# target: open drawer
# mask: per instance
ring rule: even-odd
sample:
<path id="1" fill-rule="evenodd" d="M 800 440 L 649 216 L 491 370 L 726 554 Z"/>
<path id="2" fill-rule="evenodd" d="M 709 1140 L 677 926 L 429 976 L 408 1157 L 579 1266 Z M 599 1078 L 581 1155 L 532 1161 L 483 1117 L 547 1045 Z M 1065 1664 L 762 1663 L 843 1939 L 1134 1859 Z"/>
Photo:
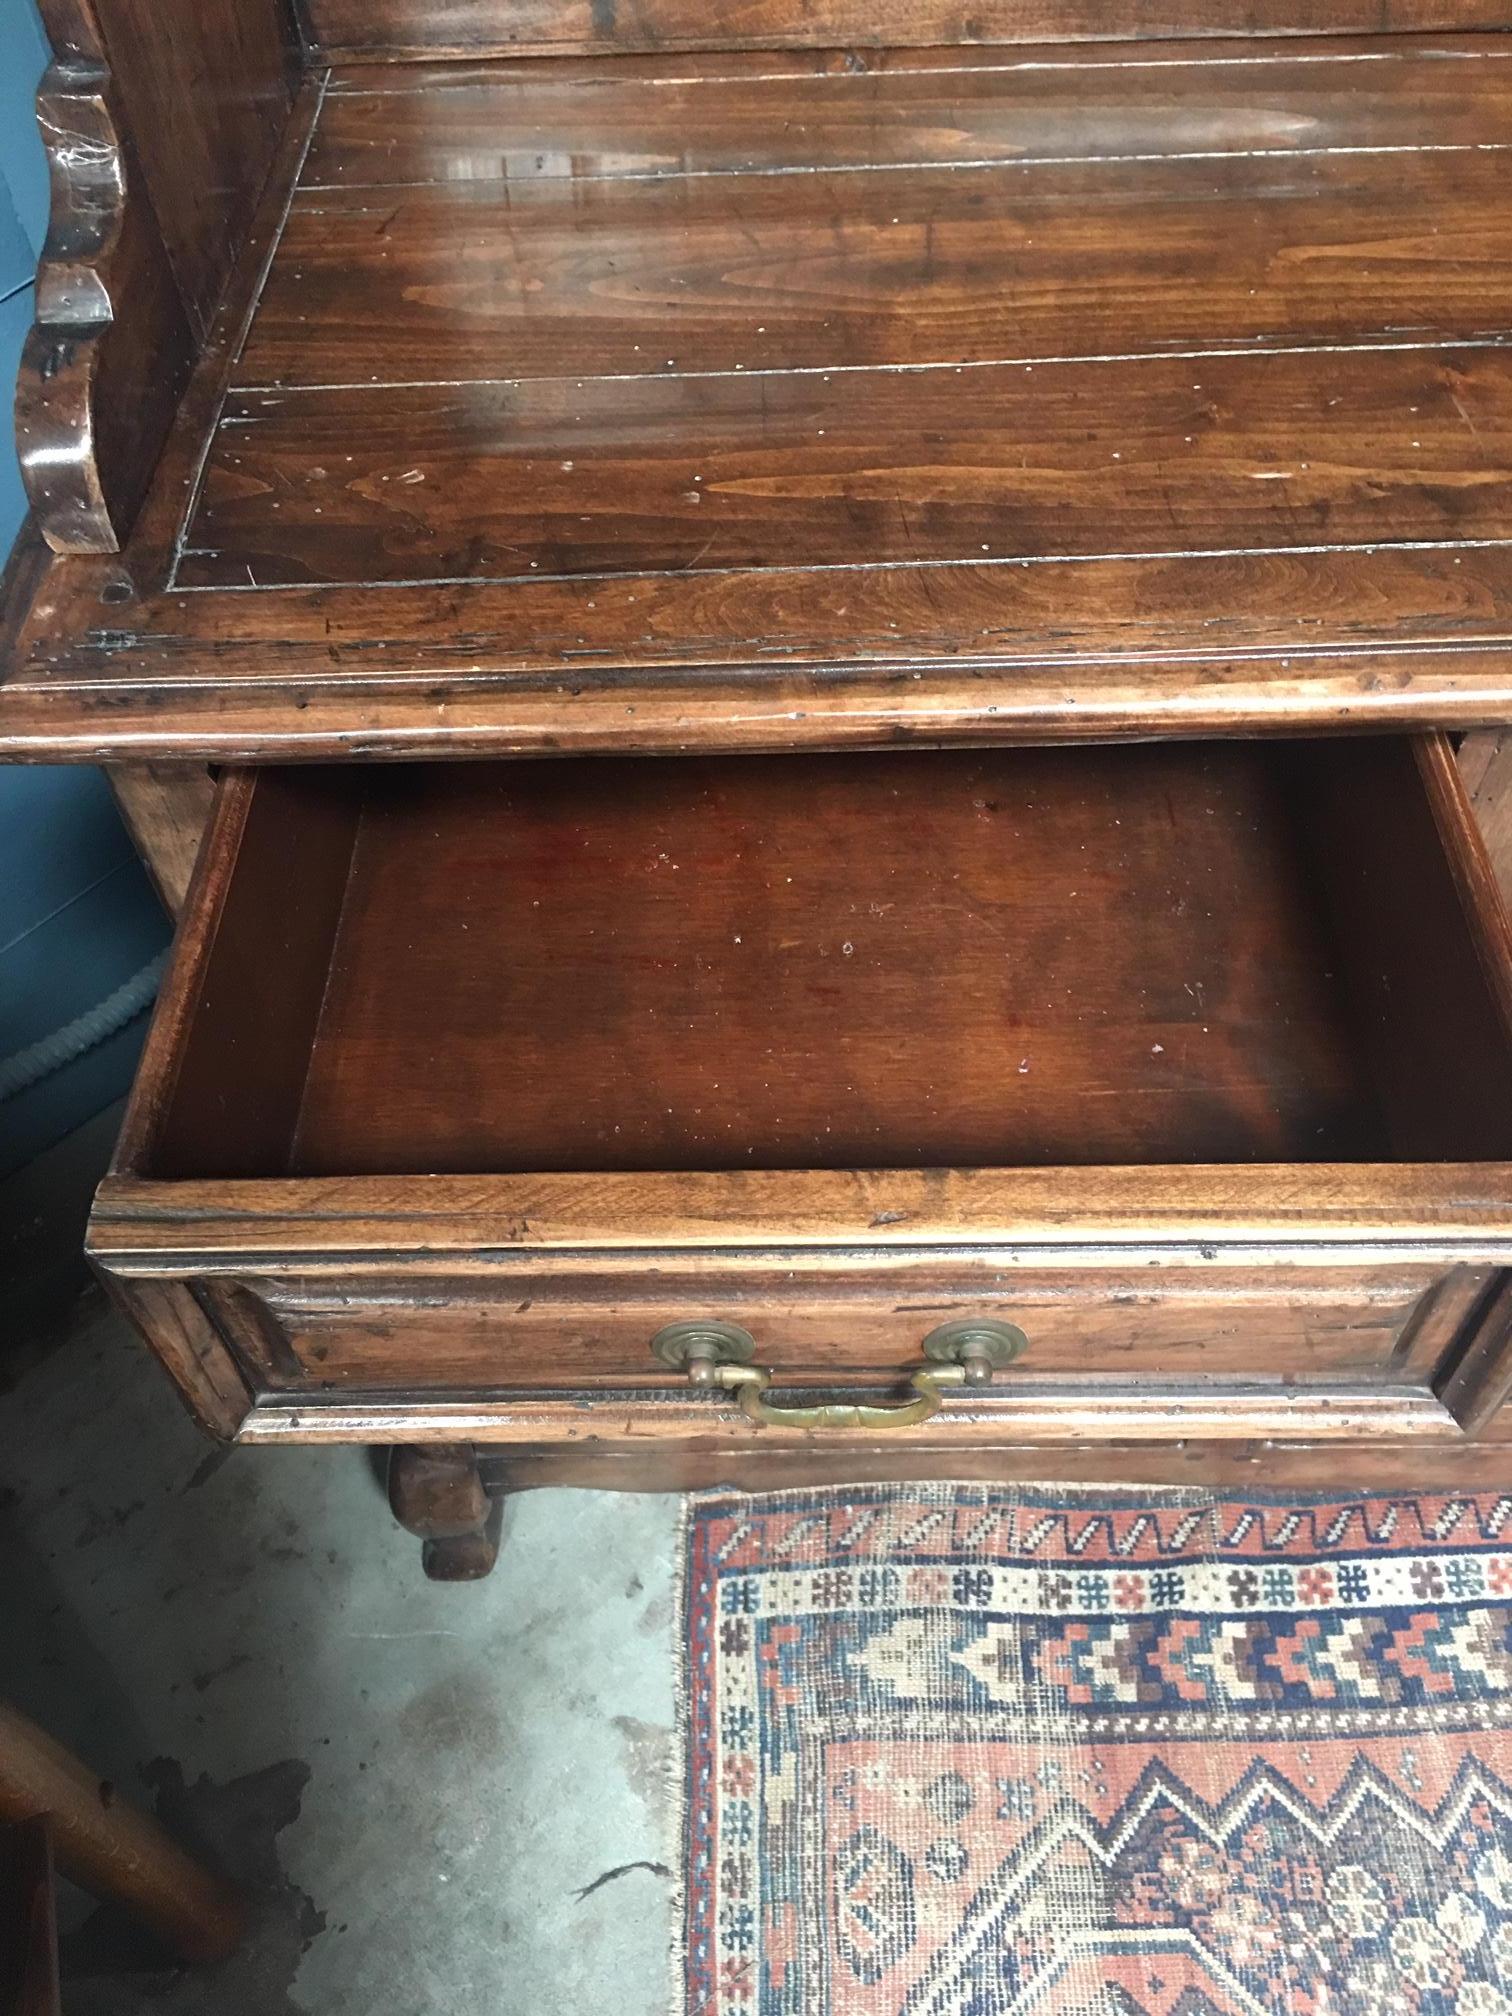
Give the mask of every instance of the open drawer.
<path id="1" fill-rule="evenodd" d="M 1445 740 L 1436 736 L 819 756 L 269 769 L 226 774 L 120 1146 L 92 1219 L 92 1256 L 218 1433 L 401 1440 L 433 1434 L 519 1442 L 605 1433 L 780 1438 L 823 1431 L 771 1408 L 895 1396 L 942 1325 L 1014 1325 L 1028 1348 L 988 1384 L 949 1390 L 924 1435 L 971 1443 L 1238 1437 L 1440 1439 L 1495 1433 L 1512 1360 L 1512 937 Z M 738 1372 L 700 1391 L 651 1351 L 666 1325 L 736 1325 L 771 1378 L 762 1423 Z"/>

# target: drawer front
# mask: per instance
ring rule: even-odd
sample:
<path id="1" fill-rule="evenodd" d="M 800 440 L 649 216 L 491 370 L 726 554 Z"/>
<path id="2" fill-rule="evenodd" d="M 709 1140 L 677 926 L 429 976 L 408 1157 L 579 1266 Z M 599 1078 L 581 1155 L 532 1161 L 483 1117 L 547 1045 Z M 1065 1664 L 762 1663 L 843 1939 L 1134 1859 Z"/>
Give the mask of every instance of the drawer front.
<path id="1" fill-rule="evenodd" d="M 1119 1387 L 1421 1390 L 1433 1380 L 1486 1294 L 1494 1270 L 1389 1264 L 1347 1267 L 1124 1266 L 1051 1269 L 874 1264 L 804 1275 L 697 1265 L 650 1280 L 612 1271 L 518 1276 L 507 1287 L 461 1273 L 383 1280 L 373 1276 L 213 1279 L 199 1285 L 200 1300 L 268 1388 L 287 1393 L 664 1393 L 680 1383 L 652 1353 L 651 1341 L 662 1326 L 701 1317 L 737 1324 L 753 1337 L 757 1358 L 785 1388 L 893 1385 L 919 1367 L 927 1333 L 965 1317 L 1013 1323 L 1028 1337 L 1026 1353 L 994 1381 L 991 1396 L 1005 1400 L 1067 1382 Z"/>

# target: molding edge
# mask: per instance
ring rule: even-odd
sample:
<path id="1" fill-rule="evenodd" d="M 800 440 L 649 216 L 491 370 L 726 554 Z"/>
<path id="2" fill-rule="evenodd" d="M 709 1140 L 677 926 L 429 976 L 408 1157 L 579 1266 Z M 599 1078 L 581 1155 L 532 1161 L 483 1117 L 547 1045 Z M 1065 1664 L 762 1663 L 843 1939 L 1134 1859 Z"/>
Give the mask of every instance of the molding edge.
<path id="1" fill-rule="evenodd" d="M 153 213 L 138 182 L 115 106 L 109 73 L 100 63 L 55 61 L 44 75 L 38 96 L 38 116 L 49 163 L 52 194 L 50 226 L 37 273 L 35 322 L 25 345 L 16 393 L 16 427 L 21 472 L 38 527 L 54 553 L 117 553 L 132 526 L 193 361 L 193 341 Z"/>

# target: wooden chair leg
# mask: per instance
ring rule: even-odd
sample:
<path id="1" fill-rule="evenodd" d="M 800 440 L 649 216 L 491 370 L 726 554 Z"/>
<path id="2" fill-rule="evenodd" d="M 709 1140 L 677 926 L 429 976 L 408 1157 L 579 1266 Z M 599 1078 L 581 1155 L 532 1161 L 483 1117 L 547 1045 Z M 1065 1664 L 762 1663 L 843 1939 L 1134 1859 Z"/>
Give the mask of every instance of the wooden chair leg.
<path id="1" fill-rule="evenodd" d="M 490 1497 L 482 1481 L 475 1451 L 466 1443 L 396 1446 L 389 1461 L 389 1501 L 397 1522 L 423 1540 L 422 1565 L 428 1578 L 440 1581 L 472 1581 L 488 1576 L 497 1560 L 503 1499 Z"/>
<path id="2" fill-rule="evenodd" d="M 57 1927 L 49 1823 L 45 1816 L 22 1822 L 0 1824 L 0 2008 L 9 2016 L 61 2016 Z"/>
<path id="3" fill-rule="evenodd" d="M 80 1761 L 19 1713 L 0 1703 L 0 1821 L 19 1822 L 47 1815 L 57 1868 L 93 1894 L 117 1899 L 141 1917 L 184 1959 L 201 1962 L 223 1959 L 235 1948 L 245 1927 L 245 1902 L 233 1888 L 192 1861 L 151 1818 L 133 1809 Z"/>

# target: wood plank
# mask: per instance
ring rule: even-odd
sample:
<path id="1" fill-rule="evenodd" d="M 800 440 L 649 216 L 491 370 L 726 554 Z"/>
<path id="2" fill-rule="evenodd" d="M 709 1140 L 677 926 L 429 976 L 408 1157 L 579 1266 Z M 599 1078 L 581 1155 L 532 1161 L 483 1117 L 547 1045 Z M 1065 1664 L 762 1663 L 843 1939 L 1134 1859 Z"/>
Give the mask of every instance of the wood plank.
<path id="1" fill-rule="evenodd" d="M 1512 731 L 1485 732 L 1467 737 L 1459 750 L 1461 772 L 1506 904 L 1512 911 Z"/>
<path id="2" fill-rule="evenodd" d="M 181 912 L 213 804 L 214 780 L 204 764 L 171 764 L 110 765 L 106 775 L 121 817 L 166 910 L 175 918 Z"/>
<path id="3" fill-rule="evenodd" d="M 653 454 L 643 473 L 668 509 L 642 523 L 662 566 L 637 566 L 606 595 L 592 578 L 540 579 L 546 569 L 523 564 L 529 579 L 500 585 L 490 580 L 428 577 L 427 585 L 397 585 L 392 577 L 415 564 L 473 564 L 416 503 L 431 481 L 407 484 L 400 511 L 373 507 L 396 551 L 374 546 L 379 586 L 302 584 L 265 588 L 243 578 L 238 595 L 199 585 L 200 555 L 189 554 L 183 592 L 164 592 L 164 583 L 222 392 L 221 359 L 237 347 L 234 317 L 183 404 L 182 422 L 144 509 L 142 527 L 120 560 L 77 559 L 59 567 L 24 539 L 11 566 L 0 681 L 0 750 L 12 755 L 71 759 L 193 757 L 232 761 L 435 751 L 450 756 L 577 750 L 760 749 L 882 743 L 903 736 L 952 741 L 1438 725 L 1492 728 L 1512 717 L 1512 551 L 1494 529 L 1499 450 L 1486 463 L 1467 425 L 1462 468 L 1454 471 L 1449 413 L 1436 405 L 1430 431 L 1406 437 L 1425 442 L 1429 481 L 1413 490 L 1405 461 L 1388 469 L 1397 510 L 1425 527 L 1463 515 L 1474 534 L 1412 545 L 1300 538 L 1284 512 L 1274 513 L 1275 545 L 1145 551 L 1128 560 L 1086 553 L 950 554 L 929 516 L 923 526 L 932 559 L 902 558 L 887 567 L 810 565 L 715 567 L 719 541 L 692 569 L 691 512 L 669 481 L 676 467 Z M 1378 348 L 1389 317 L 1424 313 L 1428 327 L 1386 340 L 1444 348 L 1434 330 L 1473 318 L 1493 340 L 1506 336 L 1508 272 L 1496 191 L 1500 154 L 1318 157 L 1295 153 L 1260 164 L 1295 188 L 1284 200 L 1263 193 L 1249 206 L 1259 220 L 1282 218 L 1280 265 L 1250 274 L 1220 247 L 1219 270 L 1241 294 L 1221 346 L 1245 358 L 1212 360 L 1215 369 L 1238 371 L 1249 358 L 1262 295 L 1279 300 L 1278 325 L 1298 305 L 1304 345 L 1314 341 L 1304 316 L 1335 317 L 1344 333 L 1325 342 Z M 1061 249 L 1092 282 L 1121 341 L 1161 341 L 1163 303 L 1174 302 L 1172 327 L 1191 314 L 1187 268 L 1173 250 L 1171 274 L 1134 276 L 1127 315 L 1116 266 L 1117 238 L 1138 232 L 1140 213 L 1118 211 L 1111 201 L 1127 165 L 1106 161 L 1076 168 L 936 169 L 937 184 L 1073 175 L 1097 181 L 1106 202 L 1101 247 L 1085 257 L 1071 233 Z M 595 312 L 606 328 L 639 312 L 677 316 L 678 304 L 657 304 L 661 250 L 679 244 L 678 183 L 590 183 L 586 199 L 595 243 L 599 220 L 642 219 L 651 293 L 623 315 L 613 301 L 596 312 L 591 296 L 572 295 L 590 335 Z M 419 315 L 423 339 L 445 360 L 449 346 L 487 353 L 486 386 L 470 388 L 486 441 L 502 435 L 501 383 L 516 364 L 501 357 L 497 323 L 468 330 L 441 305 L 419 302 L 397 316 Z M 1132 163 L 1140 175 L 1192 177 L 1184 213 L 1193 232 L 1230 204 L 1243 208 L 1247 164 L 1241 153 L 1217 162 Z M 470 467 L 447 461 L 447 475 L 466 484 L 487 564 L 492 565 L 516 515 L 492 478 L 495 469 L 522 480 L 522 457 Z M 1296 44 L 1290 67 L 1301 72 L 1314 51 L 1323 69 L 1350 78 L 1334 112 L 1309 114 L 1346 129 L 1359 78 L 1396 65 L 1395 44 L 1378 37 L 1349 64 L 1331 44 Z M 1308 501 L 1367 529 L 1376 515 L 1368 484 L 1342 454 L 1321 469 L 1313 456 Z M 617 56 L 609 72 L 633 71 L 638 80 L 696 77 L 704 89 L 727 72 L 749 86 L 751 64 L 726 57 L 637 58 Z M 1198 445 L 1210 513 L 1216 488 L 1221 508 L 1245 518 L 1239 460 L 1219 479 L 1213 459 L 1232 447 L 1237 419 L 1221 418 Z M 524 188 L 512 208 L 529 212 L 527 238 L 544 218 L 570 219 L 574 187 L 561 181 Z M 536 71 L 552 92 L 597 89 L 608 103 L 622 102 L 625 86 L 602 83 L 606 65 L 583 64 Z M 1255 43 L 1214 53 L 1207 67 L 1225 77 L 1275 76 L 1275 46 Z M 344 294 L 335 269 L 322 282 L 347 333 L 385 318 L 394 304 L 372 305 L 365 290 Z M 649 438 L 661 427 L 659 402 L 680 396 L 665 375 L 667 350 L 655 376 L 625 392 Z M 1409 158 L 1419 166 L 1406 177 L 1442 174 L 1441 201 L 1430 203 L 1423 183 L 1405 206 L 1421 228 L 1416 237 L 1397 239 L 1396 191 Z M 1504 60 L 1500 55 L 1479 62 L 1433 59 L 1461 79 L 1464 105 L 1490 105 L 1500 87 L 1482 74 Z M 841 526 L 837 498 L 823 494 L 823 459 L 818 493 L 784 503 L 806 527 Z M 255 269 L 238 268 L 243 294 L 254 293 L 262 258 L 283 222 L 280 191 L 259 222 Z M 866 340 L 883 349 L 889 340 L 880 297 L 844 305 Z M 355 546 L 351 498 L 342 499 L 336 572 L 351 571 Z M 1025 288 L 1028 320 L 1054 310 L 1060 276 L 1048 273 L 1041 291 Z M 1085 503 L 1123 495 L 1088 464 L 1077 474 Z M 722 504 L 729 527 L 749 541 L 756 501 L 743 491 L 738 505 Z M 1267 114 L 1265 91 L 1245 111 L 1243 89 L 1236 89 L 1234 119 L 1246 134 Z M 456 215 L 487 225 L 491 205 L 478 193 L 455 197 Z M 278 549 L 285 498 L 268 497 L 263 544 Z M 886 100 L 913 75 L 883 71 L 859 82 Z M 988 471 L 1008 481 L 1006 437 L 988 431 Z M 602 430 L 592 450 L 605 467 L 623 467 L 623 444 Z M 757 60 L 797 83 L 805 58 L 765 53 Z M 732 186 L 814 183 L 825 178 L 779 175 L 723 178 Z M 1136 486 L 1157 522 L 1156 467 L 1144 460 Z M 1162 76 L 1169 62 L 1190 70 L 1193 58 L 1161 49 L 1137 58 Z M 1290 84 L 1280 100 L 1285 138 L 1306 95 Z M 858 175 L 830 174 L 829 184 L 883 186 L 894 170 Z M 608 430 L 612 386 L 571 410 L 597 414 Z M 1482 263 L 1474 232 L 1491 212 L 1495 255 Z M 975 529 L 974 501 L 955 497 L 944 515 Z M 784 388 L 789 442 L 800 449 L 791 424 L 802 412 L 800 390 Z M 369 243 L 361 288 L 383 270 L 382 243 Z M 964 59 L 944 51 L 906 58 L 921 71 Z M 998 245 L 991 271 L 1016 284 L 1018 269 Z M 731 396 L 771 401 L 775 375 Z M 1433 93 L 1433 122 L 1459 120 L 1440 90 Z M 1487 143 L 1501 146 L 1508 128 L 1500 115 L 1486 120 Z M 721 340 L 740 333 L 740 304 L 722 303 L 730 315 Z M 787 530 L 773 511 L 761 535 L 782 544 Z M 1338 197 L 1347 216 L 1338 244 L 1329 237 Z M 319 526 L 329 499 L 307 496 L 310 522 Z M 1340 196 L 1350 173 L 1365 178 L 1358 200 Z M 367 421 L 342 454 L 368 452 Z M 881 495 L 867 501 L 873 524 L 889 522 Z M 1389 109 L 1374 84 L 1359 93 L 1362 104 Z M 560 369 L 560 345 L 535 360 L 547 372 Z M 1080 215 L 1080 199 L 1058 206 L 1060 224 Z M 718 327 L 720 317 L 692 312 L 688 326 Z M 802 342 L 806 310 L 794 301 L 792 324 Z M 1199 198 L 1196 178 L 1215 170 L 1220 178 Z M 533 387 L 532 402 L 577 387 Z M 1417 132 L 1412 106 L 1402 105 L 1401 130 Z M 1006 316 L 1001 290 L 982 312 Z M 1205 270 L 1205 254 L 1187 248 L 1193 270 Z M 893 290 L 894 326 L 909 328 Z M 847 482 L 863 462 L 853 443 Z M 333 329 L 330 350 L 339 358 L 345 339 Z M 216 488 L 215 509 L 231 508 L 226 492 Z M 921 513 L 909 509 L 914 538 L 920 537 Z M 1202 241 L 1210 248 L 1221 234 L 1210 224 Z M 218 486 L 226 473 L 218 458 L 210 472 Z M 389 65 L 386 76 L 403 79 L 410 71 Z M 1462 179 L 1471 200 L 1467 209 L 1458 202 Z M 1261 245 L 1253 224 L 1247 258 Z M 354 394 L 353 415 L 372 413 Z M 1354 262 L 1354 295 L 1342 270 Z M 1397 369 L 1371 361 L 1360 372 Z M 918 260 L 898 270 L 917 279 Z M 414 348 L 413 328 L 397 347 Z M 479 65 L 459 73 L 478 82 Z M 709 393 L 717 415 L 724 393 Z M 339 109 L 342 78 L 329 104 Z M 1034 247 L 1024 253 L 1033 280 Z M 1298 495 L 1296 481 L 1274 486 Z M 556 460 L 592 461 L 579 452 Z"/>
<path id="4" fill-rule="evenodd" d="M 1316 1493 L 1321 1474 L 1331 1492 L 1370 1489 L 1412 1492 L 1505 1487 L 1506 1449 L 1469 1441 L 1379 1441 L 1320 1444 L 1297 1440 L 1183 1440 L 1161 1444 L 1085 1439 L 1081 1443 L 1027 1444 L 1011 1432 L 988 1448 L 961 1448 L 947 1435 L 926 1446 L 905 1435 L 867 1444 L 859 1437 L 796 1445 L 709 1448 L 705 1442 L 648 1449 L 628 1437 L 611 1447 L 512 1444 L 497 1458 L 479 1451 L 491 1487 L 509 1491 L 548 1487 L 667 1491 L 711 1488 L 762 1490 L 926 1479 L 1135 1486 L 1147 1484 L 1208 1488 L 1222 1483 L 1242 1491 L 1296 1488 Z M 272 1440 L 305 1427 L 303 1416 L 279 1409 L 275 1418 L 250 1417 L 242 1440 Z M 394 1415 L 375 1408 L 368 1420 L 394 1423 Z M 309 1439 L 321 1439 L 333 1423 L 320 1422 Z"/>
<path id="5" fill-rule="evenodd" d="M 1480 38 L 1329 40 L 1219 54 L 1204 45 L 1172 44 L 1154 60 L 1132 61 L 1126 44 L 1011 52 L 977 49 L 761 55 L 746 59 L 692 58 L 671 66 L 624 58 L 596 67 L 567 62 L 344 67 L 338 71 L 301 181 L 304 187 L 739 173 L 1021 160 L 1380 149 L 1477 145 L 1508 123 L 1512 51 Z"/>
<path id="6" fill-rule="evenodd" d="M 1512 223 L 1499 151 L 1444 154 L 1278 156 L 772 176 L 326 190 L 297 198 L 235 378 L 240 387 L 763 370 L 1004 360 L 1483 335 L 1512 323 Z"/>
<path id="7" fill-rule="evenodd" d="M 191 324 L 201 340 L 241 248 L 274 160 L 295 95 L 298 44 L 291 13 L 281 0 L 194 0 L 194 5 L 165 7 L 157 0 L 42 0 L 41 9 L 60 54 L 71 21 L 85 9 L 96 17 L 100 57 L 109 67 L 127 114 L 131 141 Z"/>
<path id="8" fill-rule="evenodd" d="M 709 764 L 430 768 L 380 774 L 370 785 L 307 1078 L 290 1173 L 861 1166 L 1372 1159 L 1381 1124 L 1373 1087 L 1356 1073 L 1337 957 L 1314 925 L 1308 861 L 1291 826 L 1286 752 L 1237 744 L 1192 748 L 848 758 Z M 174 1146 L 160 1174 L 272 1175 L 176 1099 L 196 1146 Z M 246 935 L 267 927 L 238 870 L 226 907 Z M 228 1076 L 212 1039 L 198 1047 L 205 1084 Z"/>
<path id="9" fill-rule="evenodd" d="M 1421 1307 L 1445 1281 L 1443 1267 L 1409 1261 L 1371 1266 L 1176 1269 L 1156 1281 L 1136 1258 L 1093 1271 L 1005 1267 L 981 1256 L 855 1255 L 797 1278 L 778 1260 L 762 1271 L 726 1268 L 718 1255 L 660 1255 L 653 1274 L 601 1256 L 568 1266 L 496 1269 L 493 1280 L 438 1270 L 324 1271 L 318 1277 L 216 1279 L 210 1261 L 197 1286 L 202 1302 L 229 1330 L 247 1339 L 260 1381 L 273 1388 L 377 1393 L 423 1388 L 433 1396 L 483 1391 L 667 1389 L 669 1369 L 652 1354 L 651 1340 L 663 1327 L 704 1311 L 744 1327 L 755 1340 L 759 1360 L 787 1381 L 808 1385 L 904 1379 L 919 1366 L 925 1335 L 949 1320 L 1007 1320 L 1028 1336 L 1027 1353 L 1002 1383 L 1088 1376 L 1102 1381 L 1262 1379 L 1281 1386 L 1367 1378 L 1393 1385 L 1424 1383 L 1458 1334 L 1451 1330 L 1415 1380 L 1399 1364 L 1399 1346 Z"/>
<path id="10" fill-rule="evenodd" d="M 493 0 L 305 0 L 313 40 L 329 53 L 460 53 L 552 51 L 614 52 L 687 48 L 1004 43 L 1106 39 L 1112 27 L 1120 40 L 1164 39 L 1193 34 L 1221 36 L 1512 28 L 1506 0 L 1280 0 L 1128 0 L 1112 25 L 1103 0 L 1020 0 L 1020 4 L 986 10 L 961 0 L 816 0 L 797 12 L 783 0 L 729 0 L 715 13 L 697 0 L 643 0 L 623 10 L 612 0 L 514 0 L 506 11 Z"/>
<path id="11" fill-rule="evenodd" d="M 52 548 L 62 554 L 118 552 L 149 486 L 193 360 L 194 341 L 156 216 L 140 188 L 137 160 L 113 82 L 102 65 L 53 62 L 42 81 L 37 104 L 52 180 L 51 224 L 36 279 L 36 319 L 24 346 L 15 399 L 17 456 L 36 524 Z"/>
<path id="12" fill-rule="evenodd" d="M 1500 1156 L 1501 1115 L 1512 1115 L 1512 929 L 1445 737 L 1410 742 L 1382 737 L 1309 745 L 1300 751 L 1298 808 L 1309 839 L 1318 899 L 1331 924 L 1345 986 L 1355 1004 L 1357 1039 L 1380 1087 L 1394 1152 L 1406 1160 L 1438 1159 L 1450 1138 L 1457 1157 Z M 1456 1058 L 1456 1070 L 1442 1078 L 1431 1060 L 1446 1055 Z"/>
<path id="13" fill-rule="evenodd" d="M 1496 724 L 1512 715 L 1512 547 L 1448 546 L 1441 549 L 1326 549 L 1043 564 L 1023 562 L 624 576 L 608 595 L 593 581 L 534 578 L 520 584 L 135 594 L 121 575 L 78 560 L 26 597 L 0 698 L 0 755 L 27 760 L 200 759 L 227 762 L 329 758 L 896 746 L 900 739 L 956 744 Z"/>
<path id="14" fill-rule="evenodd" d="M 1512 1265 L 1507 1216 L 1512 1164 L 1175 1167 L 915 1171 L 679 1172 L 176 1181 L 170 1186 L 141 1177 L 145 1141 L 100 1188 L 91 1228 L 91 1250 L 133 1273 L 173 1275 L 210 1252 L 240 1273 L 275 1249 L 297 1256 L 302 1275 L 336 1255 L 393 1257 L 407 1245 L 424 1264 L 491 1274 L 512 1255 L 556 1249 L 675 1251 L 780 1251 L 797 1277 L 809 1263 L 808 1248 L 827 1269 L 845 1252 L 971 1247 L 1003 1266 L 1053 1250 L 1058 1267 L 1142 1264 L 1196 1272 L 1268 1258 L 1279 1268 L 1371 1263 L 1400 1257 L 1400 1249 L 1448 1263 Z"/>
<path id="15" fill-rule="evenodd" d="M 1312 1476 L 1327 1475 L 1328 1445 L 1411 1440 L 1458 1449 L 1464 1439 L 1453 1417 L 1425 1390 L 1379 1388 L 1305 1389 L 1286 1394 L 1216 1384 L 1168 1393 L 1128 1390 L 1090 1395 L 1084 1385 L 1067 1383 L 1060 1391 L 1030 1388 L 1008 1376 L 1000 1398 L 951 1398 L 937 1420 L 898 1439 L 922 1454 L 947 1448 L 969 1461 L 1016 1441 L 1056 1445 L 1123 1440 L 1306 1438 L 1324 1444 L 1323 1461 Z M 726 1397 L 610 1393 L 537 1400 L 477 1396 L 443 1400 L 300 1396 L 262 1405 L 244 1419 L 237 1440 L 412 1442 L 465 1440 L 502 1445 L 548 1441 L 559 1446 L 672 1445 L 685 1441 L 716 1447 L 826 1446 L 829 1438 L 798 1428 L 756 1426 Z"/>
<path id="16" fill-rule="evenodd" d="M 227 404 L 177 578 L 192 586 L 551 575 L 1003 558 L 1490 539 L 1512 535 L 1512 347 L 1138 360 L 1113 363 L 743 376 L 235 395 Z"/>

